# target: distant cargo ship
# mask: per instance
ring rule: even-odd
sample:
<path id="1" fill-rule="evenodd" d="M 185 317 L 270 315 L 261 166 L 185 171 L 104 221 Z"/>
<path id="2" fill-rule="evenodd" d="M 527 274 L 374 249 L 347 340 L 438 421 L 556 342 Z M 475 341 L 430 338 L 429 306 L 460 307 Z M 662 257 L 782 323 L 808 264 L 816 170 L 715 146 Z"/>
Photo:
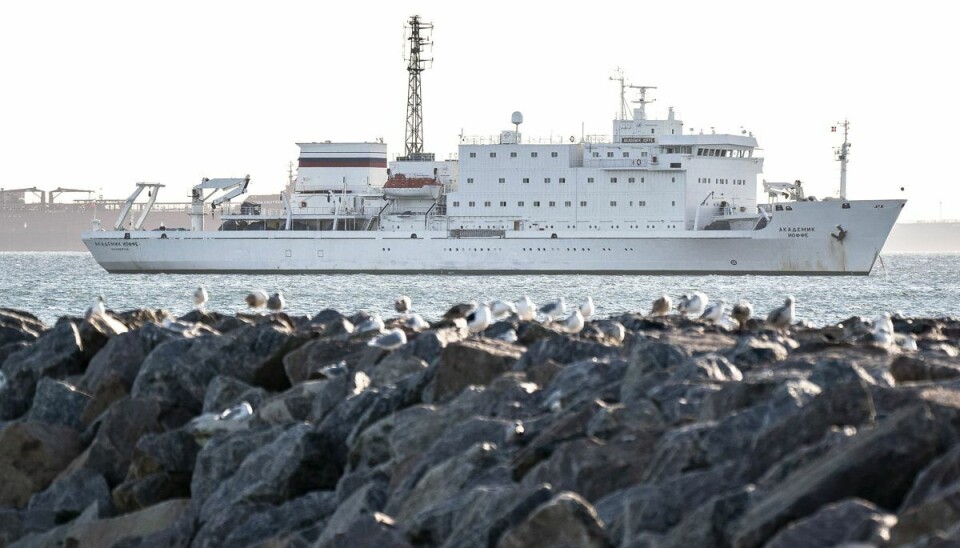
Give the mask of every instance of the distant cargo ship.
<path id="1" fill-rule="evenodd" d="M 895 224 L 889 236 L 883 249 L 883 253 L 900 252 L 943 253 L 960 253 L 960 220 L 946 220 L 940 221 L 903 222 Z"/>

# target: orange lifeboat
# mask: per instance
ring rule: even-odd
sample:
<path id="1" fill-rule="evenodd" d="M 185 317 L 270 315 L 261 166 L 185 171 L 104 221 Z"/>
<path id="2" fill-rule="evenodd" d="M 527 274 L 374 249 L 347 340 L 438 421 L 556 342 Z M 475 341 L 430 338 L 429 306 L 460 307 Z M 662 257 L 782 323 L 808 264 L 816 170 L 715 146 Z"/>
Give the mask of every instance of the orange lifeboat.
<path id="1" fill-rule="evenodd" d="M 438 181 L 433 178 L 425 177 L 408 177 L 402 174 L 397 174 L 389 177 L 383 188 L 384 196 L 390 198 L 424 198 L 435 199 L 439 196 L 442 186 Z"/>

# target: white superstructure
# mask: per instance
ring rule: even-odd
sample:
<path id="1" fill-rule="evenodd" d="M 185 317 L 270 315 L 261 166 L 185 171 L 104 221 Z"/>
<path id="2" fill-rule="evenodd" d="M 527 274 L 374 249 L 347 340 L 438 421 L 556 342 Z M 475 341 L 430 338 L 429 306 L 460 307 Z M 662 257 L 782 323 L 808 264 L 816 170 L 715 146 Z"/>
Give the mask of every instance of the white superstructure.
<path id="1" fill-rule="evenodd" d="M 903 206 L 904 200 L 816 200 L 804 197 L 801 183 L 764 183 L 765 194 L 787 200 L 758 203 L 758 178 L 763 166 L 753 134 L 687 133 L 671 108 L 664 119 L 647 119 L 645 86 L 636 110 L 614 121 L 611 137 L 566 137 L 547 142 L 524 142 L 518 126 L 523 119 L 515 113 L 513 127 L 492 138 L 461 138 L 458 160 L 436 161 L 431 153 L 419 153 L 388 163 L 385 143 L 300 143 L 299 174 L 282 211 L 268 211 L 250 203 L 222 210 L 219 231 L 100 230 L 83 233 L 83 240 L 100 264 L 110 272 L 450 272 L 501 273 L 552 272 L 868 274 Z"/>

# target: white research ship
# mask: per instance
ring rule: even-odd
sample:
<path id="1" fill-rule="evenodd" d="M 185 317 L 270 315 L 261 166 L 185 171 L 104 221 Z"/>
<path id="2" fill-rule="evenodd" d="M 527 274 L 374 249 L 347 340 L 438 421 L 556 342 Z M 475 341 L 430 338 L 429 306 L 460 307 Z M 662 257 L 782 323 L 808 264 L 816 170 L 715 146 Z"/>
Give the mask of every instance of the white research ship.
<path id="1" fill-rule="evenodd" d="M 406 155 L 389 163 L 384 143 L 301 143 L 295 185 L 283 195 L 283 209 L 271 210 L 253 203 L 231 206 L 228 201 L 245 192 L 249 179 L 206 179 L 194 188 L 190 230 L 143 230 L 151 200 L 136 221 L 126 221 L 126 212 L 145 187 L 154 201 L 161 185 L 140 183 L 115 224 L 105 231 L 95 219 L 94 230 L 82 233 L 82 240 L 102 267 L 115 273 L 481 273 L 814 274 L 869 274 L 906 200 L 846 200 L 847 124 L 837 158 L 841 161 L 840 198 L 819 200 L 804 196 L 801 183 L 762 183 L 770 203 L 758 203 L 757 180 L 763 165 L 753 134 L 686 133 L 671 107 L 665 119 L 647 119 L 647 87 L 629 86 L 619 74 L 621 110 L 610 137 L 586 137 L 524 143 L 519 131 L 520 113 L 513 113 L 514 127 L 493 138 L 461 138 L 458 160 L 438 161 L 423 151 L 419 107 L 419 42 L 411 42 L 411 99 L 408 109 Z M 639 89 L 638 106 L 628 115 L 626 88 Z M 204 217 L 219 211 L 220 225 L 205 231 Z"/>

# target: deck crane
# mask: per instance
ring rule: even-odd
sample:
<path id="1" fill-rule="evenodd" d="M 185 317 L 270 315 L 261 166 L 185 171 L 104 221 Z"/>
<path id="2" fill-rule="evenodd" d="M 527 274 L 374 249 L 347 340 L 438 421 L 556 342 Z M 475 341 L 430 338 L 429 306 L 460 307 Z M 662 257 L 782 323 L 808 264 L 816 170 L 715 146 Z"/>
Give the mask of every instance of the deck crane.
<path id="1" fill-rule="evenodd" d="M 221 204 L 230 200 L 246 192 L 250 179 L 249 174 L 244 178 L 218 178 L 212 179 L 204 178 L 201 183 L 193 187 L 191 197 L 191 230 L 198 231 L 203 231 L 203 204 L 220 190 L 223 194 L 210 202 L 211 208 L 214 209 Z M 206 189 L 210 191 L 205 194 Z"/>

